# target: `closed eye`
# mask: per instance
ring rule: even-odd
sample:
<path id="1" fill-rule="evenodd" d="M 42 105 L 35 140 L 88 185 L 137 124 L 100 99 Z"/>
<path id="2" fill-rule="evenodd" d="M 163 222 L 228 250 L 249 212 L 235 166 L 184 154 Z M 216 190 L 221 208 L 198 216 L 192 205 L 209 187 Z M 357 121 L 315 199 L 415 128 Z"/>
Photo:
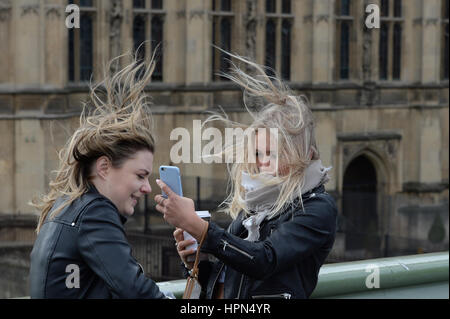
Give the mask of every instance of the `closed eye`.
<path id="1" fill-rule="evenodd" d="M 142 180 L 143 179 L 148 178 L 146 177 L 150 175 L 150 172 L 145 169 L 139 169 L 138 172 L 135 172 L 138 177 L 138 179 Z"/>

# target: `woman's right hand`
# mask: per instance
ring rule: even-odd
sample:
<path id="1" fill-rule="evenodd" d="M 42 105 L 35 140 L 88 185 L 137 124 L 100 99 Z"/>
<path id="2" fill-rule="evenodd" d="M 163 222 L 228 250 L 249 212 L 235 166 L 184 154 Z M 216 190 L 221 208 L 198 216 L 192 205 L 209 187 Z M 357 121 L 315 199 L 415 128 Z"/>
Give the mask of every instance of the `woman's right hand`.
<path id="1" fill-rule="evenodd" d="M 186 268 L 191 269 L 192 269 L 194 265 L 194 261 L 190 262 L 187 261 L 187 257 L 196 253 L 196 249 L 192 249 L 186 250 L 185 248 L 190 245 L 196 242 L 196 239 L 184 240 L 183 229 L 177 227 L 173 234 L 174 238 L 176 242 L 177 251 L 181 259 L 184 263 Z"/>

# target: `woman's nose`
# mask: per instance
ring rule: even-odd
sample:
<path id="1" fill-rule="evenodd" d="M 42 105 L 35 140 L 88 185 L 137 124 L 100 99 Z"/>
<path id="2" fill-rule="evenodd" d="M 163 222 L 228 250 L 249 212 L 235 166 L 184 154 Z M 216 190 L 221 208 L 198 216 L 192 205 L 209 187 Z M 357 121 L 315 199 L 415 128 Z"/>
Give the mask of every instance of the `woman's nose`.
<path id="1" fill-rule="evenodd" d="M 141 192 L 146 194 L 151 193 L 152 190 L 150 185 L 149 180 L 146 180 L 144 184 L 141 188 Z"/>

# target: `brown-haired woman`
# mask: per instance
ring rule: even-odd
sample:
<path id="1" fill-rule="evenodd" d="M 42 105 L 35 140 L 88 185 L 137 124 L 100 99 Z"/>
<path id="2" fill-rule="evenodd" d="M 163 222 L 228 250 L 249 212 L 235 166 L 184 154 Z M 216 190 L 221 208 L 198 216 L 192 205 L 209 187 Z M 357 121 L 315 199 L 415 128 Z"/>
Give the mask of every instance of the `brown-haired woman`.
<path id="1" fill-rule="evenodd" d="M 154 140 L 151 130 L 152 120 L 144 88 L 149 81 L 154 68 L 153 58 L 148 64 L 134 62 L 112 75 L 107 72 L 103 81 L 91 88 L 90 101 L 84 107 L 80 119 L 80 125 L 59 154 L 60 165 L 55 178 L 51 181 L 49 194 L 31 203 L 41 212 L 37 228 L 38 235 L 31 254 L 30 283 L 30 294 L 32 298 L 166 298 L 154 281 L 146 277 L 141 267 L 132 256 L 130 246 L 126 238 L 123 223 L 133 214 L 138 198 L 151 192 L 148 179 L 152 171 Z M 113 63 L 118 63 L 118 57 L 108 64 L 107 71 Z"/>

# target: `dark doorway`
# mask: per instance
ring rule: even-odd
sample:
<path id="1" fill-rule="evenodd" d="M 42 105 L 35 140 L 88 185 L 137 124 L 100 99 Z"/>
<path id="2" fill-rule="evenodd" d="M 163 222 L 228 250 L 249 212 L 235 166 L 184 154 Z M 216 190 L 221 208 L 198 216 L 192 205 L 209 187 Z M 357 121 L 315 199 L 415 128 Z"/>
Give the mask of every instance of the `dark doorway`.
<path id="1" fill-rule="evenodd" d="M 344 229 L 345 235 L 346 255 L 358 258 L 365 258 L 378 257 L 380 250 L 380 239 L 378 233 L 377 198 L 377 180 L 376 171 L 371 161 L 365 156 L 359 156 L 352 161 L 347 168 L 344 175 L 343 186 L 343 212 L 345 223 Z"/>

